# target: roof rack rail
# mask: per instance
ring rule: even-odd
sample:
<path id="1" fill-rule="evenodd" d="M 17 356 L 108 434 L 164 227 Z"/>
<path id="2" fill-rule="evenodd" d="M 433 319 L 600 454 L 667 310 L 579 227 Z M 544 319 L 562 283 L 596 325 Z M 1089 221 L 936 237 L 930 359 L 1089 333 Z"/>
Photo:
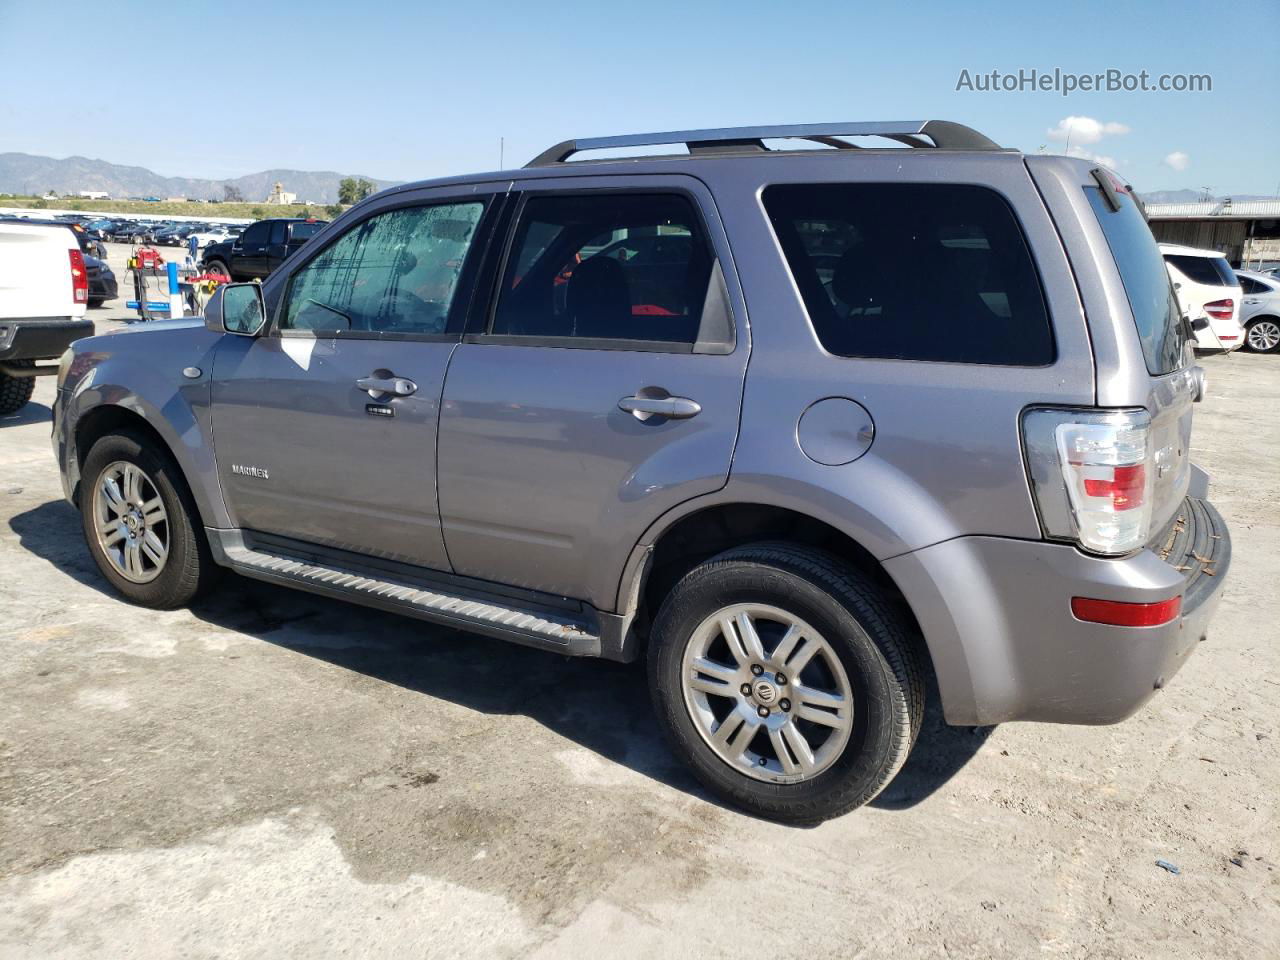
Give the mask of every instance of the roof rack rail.
<path id="1" fill-rule="evenodd" d="M 889 121 L 801 124 L 692 130 L 568 140 L 557 144 L 535 157 L 526 167 L 546 166 L 564 162 L 578 152 L 625 147 L 685 144 L 691 154 L 705 154 L 765 151 L 764 139 L 797 139 L 815 142 L 840 149 L 858 149 L 857 145 L 838 138 L 853 136 L 873 136 L 893 140 L 912 147 L 957 150 L 995 151 L 1003 149 L 992 140 L 968 126 L 948 121 L 931 120 L 927 121 Z"/>

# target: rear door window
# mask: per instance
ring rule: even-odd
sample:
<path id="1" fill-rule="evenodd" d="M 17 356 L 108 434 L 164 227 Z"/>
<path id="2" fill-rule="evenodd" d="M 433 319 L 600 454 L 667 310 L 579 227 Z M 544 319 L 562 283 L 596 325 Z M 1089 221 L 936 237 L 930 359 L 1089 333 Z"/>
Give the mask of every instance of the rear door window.
<path id="1" fill-rule="evenodd" d="M 1165 254 L 1165 260 L 1173 265 L 1189 279 L 1200 284 L 1214 286 L 1234 286 L 1238 283 L 1234 272 L 1224 257 L 1215 258 L 1190 255 Z"/>
<path id="2" fill-rule="evenodd" d="M 839 356 L 1002 365 L 1039 366 L 1053 363 L 1055 351 L 1051 326 L 1039 279 L 1019 224 L 1003 197 L 988 188 L 970 185 L 845 183 L 770 186 L 764 193 L 765 206 L 820 343 L 829 352 Z"/>
<path id="3" fill-rule="evenodd" d="M 531 196 L 523 206 L 510 252 L 491 329 L 492 335 L 563 339 L 568 346 L 577 341 L 625 341 L 635 344 L 694 344 L 697 340 L 714 260 L 693 204 L 681 194 L 599 193 Z"/>
<path id="4" fill-rule="evenodd" d="M 292 240 L 297 241 L 307 240 L 314 236 L 321 228 L 324 224 L 320 222 L 298 222 L 293 224 L 290 233 Z"/>
<path id="5" fill-rule="evenodd" d="M 1101 226 L 1121 278 L 1137 328 L 1146 365 L 1152 375 L 1162 375 L 1180 368 L 1183 362 L 1185 338 L 1180 323 L 1180 309 L 1166 268 L 1148 224 L 1129 193 L 1115 193 L 1121 209 L 1113 211 L 1098 187 L 1085 187 L 1085 192 Z"/>

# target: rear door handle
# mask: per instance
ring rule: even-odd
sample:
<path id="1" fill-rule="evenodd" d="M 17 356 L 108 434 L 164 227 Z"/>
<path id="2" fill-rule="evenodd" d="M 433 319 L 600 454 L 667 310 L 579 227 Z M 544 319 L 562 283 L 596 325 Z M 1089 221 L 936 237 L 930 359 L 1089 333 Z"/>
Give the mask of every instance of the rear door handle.
<path id="1" fill-rule="evenodd" d="M 619 409 L 631 413 L 642 421 L 652 416 L 660 416 L 673 419 L 686 419 L 696 416 L 701 410 L 701 406 L 693 400 L 682 397 L 657 397 L 629 396 L 621 399 L 618 403 Z"/>
<path id="2" fill-rule="evenodd" d="M 367 392 L 375 398 L 379 395 L 409 396 L 416 392 L 417 384 L 410 379 L 399 377 L 381 378 L 368 377 L 359 379 L 355 383 L 356 387 Z"/>

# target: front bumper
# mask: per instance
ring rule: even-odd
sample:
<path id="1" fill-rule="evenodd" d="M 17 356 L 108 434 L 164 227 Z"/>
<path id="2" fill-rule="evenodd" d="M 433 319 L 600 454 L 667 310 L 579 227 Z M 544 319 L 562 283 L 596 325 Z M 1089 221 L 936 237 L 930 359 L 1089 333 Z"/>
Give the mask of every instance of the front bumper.
<path id="1" fill-rule="evenodd" d="M 889 560 L 885 565 L 908 599 L 924 633 L 935 668 L 946 720 L 952 724 L 987 725 L 1015 719 L 1088 724 L 1114 723 L 1131 715 L 1174 676 L 1197 643 L 1205 638 L 1228 574 L 1232 546 L 1225 522 L 1208 501 L 1188 498 L 1154 546 L 1126 558 L 1108 559 L 1088 555 L 1069 545 L 988 537 L 961 537 Z M 1076 596 L 1133 603 L 1154 603 L 1182 595 L 1181 617 L 1155 627 L 1117 627 L 1077 620 L 1071 613 L 1070 600 Z"/>
<path id="2" fill-rule="evenodd" d="M 94 334 L 93 320 L 67 317 L 29 318 L 0 320 L 0 362 L 11 360 L 42 360 L 58 358 L 73 341 Z"/>

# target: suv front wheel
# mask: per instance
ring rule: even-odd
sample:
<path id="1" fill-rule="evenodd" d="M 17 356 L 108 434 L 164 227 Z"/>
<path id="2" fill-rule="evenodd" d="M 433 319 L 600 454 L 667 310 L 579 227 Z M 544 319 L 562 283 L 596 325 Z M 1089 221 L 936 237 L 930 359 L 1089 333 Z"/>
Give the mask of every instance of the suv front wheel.
<path id="1" fill-rule="evenodd" d="M 210 584 L 217 574 L 191 495 L 179 470 L 166 451 L 144 434 L 126 431 L 101 437 L 85 459 L 79 498 L 83 530 L 89 550 L 101 572 L 114 587 L 130 601 L 147 607 L 170 609 L 186 605 Z"/>
<path id="2" fill-rule="evenodd" d="M 815 823 L 841 814 L 872 800 L 902 767 L 920 727 L 924 702 L 923 682 L 905 624 L 872 581 L 831 555 L 786 544 L 760 544 L 729 550 L 688 572 L 667 597 L 654 624 L 647 666 L 657 715 L 671 744 L 705 786 L 727 801 L 759 815 L 791 823 Z"/>

